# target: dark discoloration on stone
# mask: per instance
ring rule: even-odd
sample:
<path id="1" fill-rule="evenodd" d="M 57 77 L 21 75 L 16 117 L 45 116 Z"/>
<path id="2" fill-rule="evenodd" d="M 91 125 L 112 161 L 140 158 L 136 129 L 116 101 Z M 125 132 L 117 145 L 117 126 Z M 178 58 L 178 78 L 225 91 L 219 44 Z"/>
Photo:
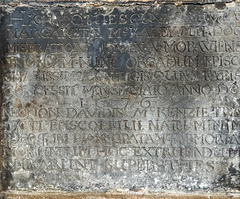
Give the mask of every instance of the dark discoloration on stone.
<path id="1" fill-rule="evenodd" d="M 2 159 L 3 170 L 8 180 L 4 188 L 9 190 L 46 191 L 104 192 L 114 190 L 134 192 L 177 192 L 192 193 L 239 192 L 239 153 L 240 137 L 239 90 L 240 12 L 239 4 L 233 3 L 217 3 L 206 5 L 154 5 L 150 4 L 127 6 L 70 4 L 66 7 L 43 6 L 35 7 L 24 5 L 5 8 L 2 30 L 6 30 L 3 45 L 7 47 L 2 68 L 3 88 L 3 105 Z M 101 194 L 97 197 L 112 197 Z"/>
<path id="2" fill-rule="evenodd" d="M 0 152 L 1 156 L 0 154 L 0 190 L 4 190 L 7 189 L 8 183 L 11 178 L 8 175 L 9 171 L 6 171 L 3 167 L 3 162 L 2 157 L 3 151 L 2 147 L 6 147 L 7 146 L 2 146 L 3 134 L 4 129 L 2 125 L 3 122 L 2 117 L 2 107 L 4 103 L 4 92 L 2 87 L 3 83 L 3 68 L 5 63 L 6 65 L 5 59 L 5 55 L 7 51 L 6 37 L 5 20 L 6 13 L 5 13 L 4 9 L 0 8 L 0 36 L 1 34 L 0 41 L 0 108 L 1 112 L 0 117 L 0 148 L 1 146 Z"/>

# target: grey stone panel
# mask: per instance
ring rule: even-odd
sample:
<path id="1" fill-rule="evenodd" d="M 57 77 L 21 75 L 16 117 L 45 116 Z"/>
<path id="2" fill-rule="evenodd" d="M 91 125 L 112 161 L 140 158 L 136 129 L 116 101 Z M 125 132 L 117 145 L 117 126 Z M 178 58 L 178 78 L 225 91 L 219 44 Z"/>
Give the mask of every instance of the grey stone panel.
<path id="1" fill-rule="evenodd" d="M 3 188 L 9 190 L 46 191 L 77 191 L 100 192 L 118 190 L 184 193 L 209 192 L 232 192 L 237 193 L 239 189 L 240 117 L 239 79 L 240 75 L 239 63 L 240 39 L 240 8 L 236 2 L 223 4 L 187 5 L 136 5 L 128 6 L 106 5 L 98 6 L 78 4 L 74 6 L 27 6 L 5 7 L 2 16 L 1 68 L 2 96 L 2 136 L 1 140 Z"/>

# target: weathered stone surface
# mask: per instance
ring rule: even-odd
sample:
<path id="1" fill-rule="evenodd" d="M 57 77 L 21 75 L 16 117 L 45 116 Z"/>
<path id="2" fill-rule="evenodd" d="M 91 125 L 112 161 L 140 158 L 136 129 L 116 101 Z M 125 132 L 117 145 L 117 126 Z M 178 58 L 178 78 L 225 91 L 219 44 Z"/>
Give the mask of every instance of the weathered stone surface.
<path id="1" fill-rule="evenodd" d="M 2 130 L 1 145 L 2 167 L 2 185 L 4 190 L 47 191 L 100 192 L 112 191 L 192 193 L 239 193 L 240 181 L 239 159 L 240 129 L 239 67 L 240 35 L 240 6 L 235 2 L 206 5 L 147 5 L 119 6 L 106 5 L 100 6 L 78 4 L 65 7 L 20 5 L 15 7 L 2 7 L 1 42 L 2 76 Z"/>
<path id="2" fill-rule="evenodd" d="M 227 195 L 207 194 L 186 194 L 167 194 L 157 193 L 159 194 L 154 193 L 150 194 L 142 193 L 130 193 L 132 194 L 126 193 L 74 193 L 53 193 L 49 192 L 45 193 L 28 193 L 16 192 L 14 193 L 6 193 L 4 194 L 4 198 L 9 199 L 57 199 L 55 198 L 62 199 L 230 199 L 228 198 L 235 199 L 239 199 L 239 196 L 235 195 L 231 195 L 225 194 Z"/>
<path id="3" fill-rule="evenodd" d="M 4 5 L 8 4 L 13 5 L 20 4 L 25 3 L 23 4 L 40 3 L 65 3 L 63 4 L 70 3 L 84 3 L 103 4 L 108 3 L 106 4 L 112 3 L 117 4 L 122 3 L 120 4 L 129 3 L 152 3 L 156 4 L 161 3 L 173 4 L 175 3 L 194 4 L 204 4 L 209 3 L 228 2 L 232 2 L 235 0 L 154 0 L 156 1 L 152 0 L 20 0 L 0 0 L 0 4 Z"/>

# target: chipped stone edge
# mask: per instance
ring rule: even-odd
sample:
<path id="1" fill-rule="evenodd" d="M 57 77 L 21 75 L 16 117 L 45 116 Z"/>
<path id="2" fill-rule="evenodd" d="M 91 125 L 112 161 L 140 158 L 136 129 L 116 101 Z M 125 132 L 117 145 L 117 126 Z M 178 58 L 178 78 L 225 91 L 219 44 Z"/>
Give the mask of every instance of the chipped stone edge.
<path id="1" fill-rule="evenodd" d="M 65 192 L 39 192 L 35 193 L 31 192 L 13 192 L 9 191 L 7 192 L 2 192 L 0 195 L 0 199 L 95 199 L 128 199 L 126 198 L 133 199 L 167 199 L 231 199 L 240 199 L 240 195 L 238 194 L 178 194 L 156 193 L 152 193 L 132 192 L 134 193 L 128 192 L 117 192 L 95 193 L 79 193 L 75 192 L 71 193 Z"/>
<path id="2" fill-rule="evenodd" d="M 186 4 L 199 4 L 201 5 L 208 4 L 223 3 L 240 2 L 240 0 L 8 0 L 8 2 L 4 3 L 0 3 L 0 6 L 6 5 L 15 6 L 23 4 L 25 5 L 30 4 L 36 4 L 34 5 L 43 4 L 53 4 L 55 5 L 59 3 L 67 5 L 68 4 L 77 4 L 75 3 L 82 4 L 91 4 L 95 5 L 108 4 L 112 4 L 116 5 L 127 4 L 129 5 L 134 4 L 173 4 L 177 6 L 179 5 Z"/>
<path id="3" fill-rule="evenodd" d="M 14 10 L 15 8 L 20 7 L 73 7 L 94 6 L 98 7 L 105 6 L 119 6 L 130 7 L 136 5 L 150 6 L 159 5 L 176 5 L 174 6 L 195 5 L 203 6 L 214 5 L 223 4 L 227 7 L 233 7 L 236 5 L 240 5 L 240 0 L 155 0 L 157 1 L 149 0 L 68 0 L 70 1 L 62 0 L 19 0 L 17 1 L 13 0 L 9 3 L 3 4 L 0 3 L 0 8 L 6 8 L 5 12 L 10 12 Z"/>

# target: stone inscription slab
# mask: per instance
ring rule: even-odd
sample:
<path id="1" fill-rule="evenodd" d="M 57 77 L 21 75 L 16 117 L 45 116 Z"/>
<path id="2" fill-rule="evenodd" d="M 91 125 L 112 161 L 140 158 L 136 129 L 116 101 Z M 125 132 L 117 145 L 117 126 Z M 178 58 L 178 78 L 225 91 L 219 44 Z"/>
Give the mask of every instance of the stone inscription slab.
<path id="1" fill-rule="evenodd" d="M 236 4 L 231 3 L 217 7 L 213 4 L 176 6 L 172 5 L 110 6 L 35 7 L 23 6 L 3 10 L 2 27 L 2 48 L 5 54 L 2 63 L 2 124 L 3 128 L 1 145 L 3 189 L 12 190 L 51 190 L 100 192 L 113 190 L 183 192 L 238 192 L 240 184 L 239 156 L 240 152 L 240 18 L 240 7 Z"/>

